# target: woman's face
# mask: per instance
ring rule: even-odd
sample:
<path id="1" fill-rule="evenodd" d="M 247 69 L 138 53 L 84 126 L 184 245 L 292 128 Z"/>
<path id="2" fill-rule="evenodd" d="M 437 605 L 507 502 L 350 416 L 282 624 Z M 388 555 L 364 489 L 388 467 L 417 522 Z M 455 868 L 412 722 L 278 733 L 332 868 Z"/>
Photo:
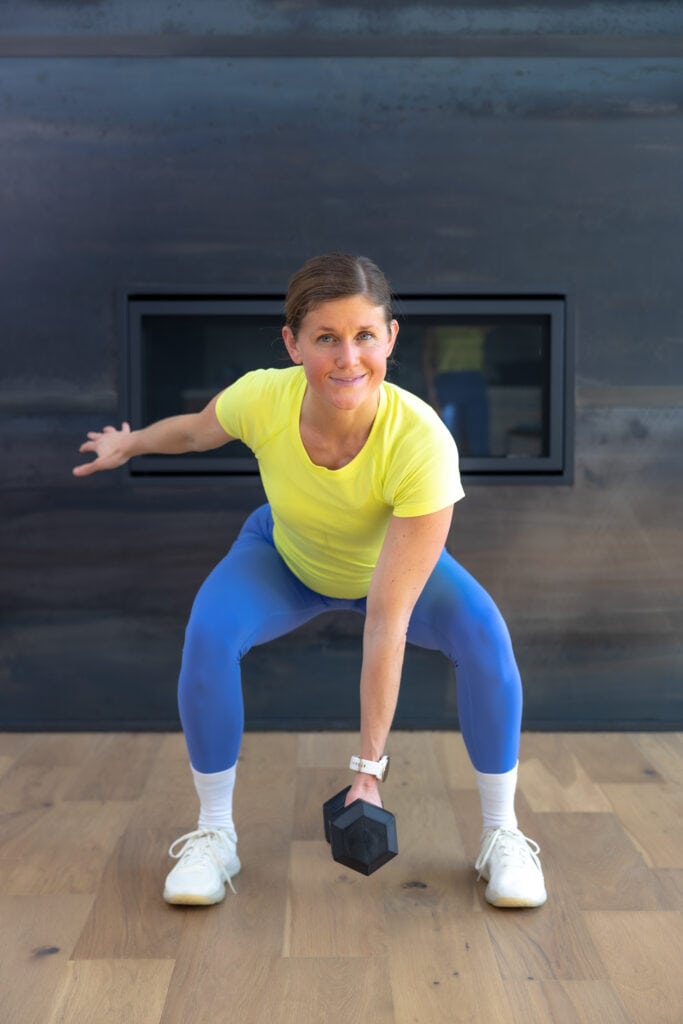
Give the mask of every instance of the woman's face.
<path id="1" fill-rule="evenodd" d="M 363 294 L 322 303 L 309 311 L 303 321 L 296 338 L 289 327 L 283 328 L 283 337 L 288 351 L 294 363 L 303 365 L 309 388 L 315 399 L 338 410 L 356 410 L 368 403 L 375 404 L 378 389 L 386 375 L 387 360 L 393 349 L 399 324 L 394 320 L 387 324 L 383 307 L 377 307 Z"/>

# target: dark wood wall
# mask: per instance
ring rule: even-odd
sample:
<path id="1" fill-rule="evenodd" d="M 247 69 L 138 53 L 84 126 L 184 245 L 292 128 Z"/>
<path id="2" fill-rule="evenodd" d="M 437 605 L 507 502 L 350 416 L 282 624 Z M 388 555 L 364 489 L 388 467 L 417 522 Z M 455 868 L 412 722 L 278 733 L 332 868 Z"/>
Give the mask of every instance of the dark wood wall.
<path id="1" fill-rule="evenodd" d="M 565 294 L 576 348 L 574 481 L 570 486 L 466 484 L 468 495 L 457 511 L 449 548 L 493 593 L 509 622 L 526 684 L 526 727 L 651 728 L 681 726 L 681 550 L 683 338 L 681 291 L 683 217 L 683 9 L 676 3 L 441 4 L 310 2 L 218 4 L 6 2 L 0 12 L 1 500 L 0 726 L 7 728 L 156 728 L 176 725 L 175 686 L 185 618 L 199 582 L 230 543 L 246 513 L 263 499 L 259 484 L 228 479 L 132 479 L 125 470 L 82 482 L 69 476 L 84 431 L 122 418 L 123 292 L 131 286 L 279 294 L 291 272 L 309 255 L 335 248 L 367 253 L 385 268 L 397 293 Z M 263 727 L 350 725 L 357 715 L 358 620 L 325 618 L 245 659 L 248 722 Z M 410 652 L 397 722 L 408 727 L 454 724 L 452 675 L 440 656 Z"/>

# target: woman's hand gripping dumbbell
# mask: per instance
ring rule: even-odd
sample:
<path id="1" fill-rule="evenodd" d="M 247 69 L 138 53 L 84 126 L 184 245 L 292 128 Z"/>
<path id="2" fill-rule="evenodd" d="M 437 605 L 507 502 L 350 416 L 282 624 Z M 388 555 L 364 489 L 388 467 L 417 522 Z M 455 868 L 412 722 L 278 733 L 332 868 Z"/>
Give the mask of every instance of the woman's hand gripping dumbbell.
<path id="1" fill-rule="evenodd" d="M 323 817 L 325 837 L 331 845 L 333 860 L 368 876 L 396 856 L 398 851 L 395 815 L 385 809 L 361 799 L 356 799 L 346 806 L 346 797 L 352 787 L 348 786 L 323 804 Z M 351 757 L 350 768 L 371 774 L 383 782 L 388 773 L 389 759 L 386 755 L 378 763 Z"/>

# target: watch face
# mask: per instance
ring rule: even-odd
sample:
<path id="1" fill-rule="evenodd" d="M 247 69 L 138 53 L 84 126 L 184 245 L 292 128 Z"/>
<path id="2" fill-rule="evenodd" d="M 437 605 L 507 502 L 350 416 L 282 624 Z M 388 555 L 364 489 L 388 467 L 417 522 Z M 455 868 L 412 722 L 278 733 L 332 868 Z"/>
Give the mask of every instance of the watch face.
<path id="1" fill-rule="evenodd" d="M 390 765 L 390 759 L 388 755 L 384 760 L 384 766 L 383 771 L 381 777 L 381 781 L 385 781 L 388 777 Z"/>

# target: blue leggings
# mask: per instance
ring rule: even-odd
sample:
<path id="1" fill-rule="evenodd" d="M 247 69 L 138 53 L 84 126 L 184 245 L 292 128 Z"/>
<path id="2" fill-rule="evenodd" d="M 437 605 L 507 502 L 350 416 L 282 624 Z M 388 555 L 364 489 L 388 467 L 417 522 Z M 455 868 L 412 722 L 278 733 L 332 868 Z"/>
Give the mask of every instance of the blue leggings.
<path id="1" fill-rule="evenodd" d="M 217 565 L 198 592 L 187 627 L 179 685 L 179 708 L 191 763 L 199 772 L 212 773 L 231 767 L 238 758 L 244 724 L 240 661 L 252 647 L 282 636 L 322 613 L 341 609 L 365 614 L 365 598 L 350 600 L 325 597 L 307 588 L 287 567 L 273 546 L 271 508 L 265 504 L 249 516 L 228 555 Z M 487 592 L 444 550 L 414 609 L 407 634 L 409 643 L 444 653 L 456 666 L 459 723 L 471 761 L 478 771 L 500 774 L 513 768 L 518 758 L 522 703 L 521 683 L 506 624 Z"/>

